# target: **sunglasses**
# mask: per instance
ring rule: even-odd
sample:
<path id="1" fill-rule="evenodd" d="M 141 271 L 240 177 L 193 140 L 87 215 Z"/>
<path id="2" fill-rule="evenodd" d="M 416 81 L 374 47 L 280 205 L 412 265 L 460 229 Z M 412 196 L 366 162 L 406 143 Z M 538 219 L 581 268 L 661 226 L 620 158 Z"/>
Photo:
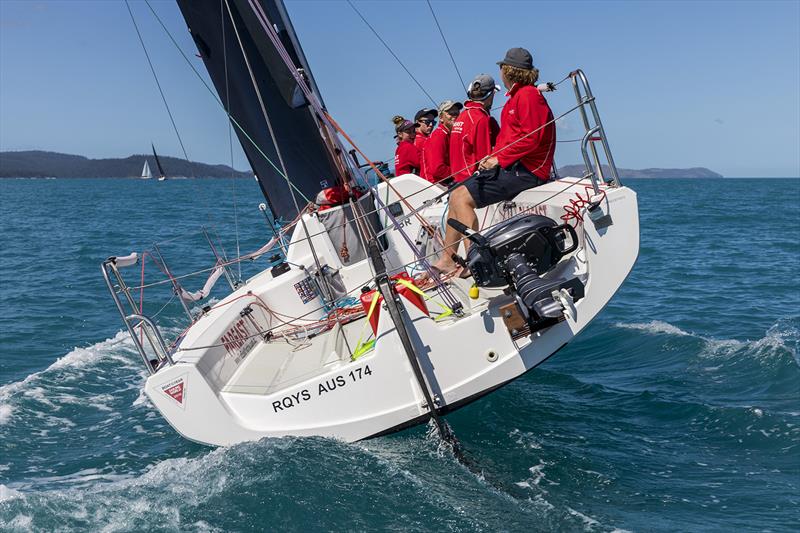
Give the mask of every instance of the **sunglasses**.
<path id="1" fill-rule="evenodd" d="M 427 125 L 431 125 L 435 123 L 435 120 L 433 121 L 426 119 L 422 119 L 418 121 L 418 123 Z"/>

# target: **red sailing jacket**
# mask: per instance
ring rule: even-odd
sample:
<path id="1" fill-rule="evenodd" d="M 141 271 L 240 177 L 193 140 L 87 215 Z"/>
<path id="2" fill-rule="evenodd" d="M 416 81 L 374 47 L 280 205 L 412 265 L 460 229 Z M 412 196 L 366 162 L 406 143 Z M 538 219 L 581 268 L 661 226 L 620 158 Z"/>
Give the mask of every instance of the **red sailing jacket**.
<path id="1" fill-rule="evenodd" d="M 501 126 L 495 150 L 499 164 L 505 169 L 517 161 L 542 180 L 549 179 L 556 143 L 555 123 L 551 123 L 535 132 L 531 133 L 553 119 L 553 114 L 543 95 L 533 86 L 520 86 L 516 84 L 507 92 L 510 98 L 504 106 L 501 115 Z"/>
<path id="2" fill-rule="evenodd" d="M 496 121 L 484 108 L 482 102 L 467 101 L 463 110 L 454 123 L 450 136 L 450 146 L 449 151 L 451 172 L 455 173 L 454 177 L 456 182 L 462 182 L 477 170 L 477 163 L 483 158 L 490 154 L 500 128 Z"/>
<path id="3" fill-rule="evenodd" d="M 417 131 L 414 141 L 414 146 L 418 149 L 419 153 L 422 153 L 423 149 L 429 138 L 429 136 L 423 134 Z"/>
<path id="4" fill-rule="evenodd" d="M 433 183 L 440 181 L 450 175 L 449 153 L 449 132 L 440 124 L 430 135 L 424 145 L 421 156 L 421 177 Z"/>
<path id="5" fill-rule="evenodd" d="M 398 176 L 405 174 L 419 172 L 420 166 L 420 155 L 418 150 L 411 141 L 400 141 L 397 146 L 395 156 L 395 174 Z"/>

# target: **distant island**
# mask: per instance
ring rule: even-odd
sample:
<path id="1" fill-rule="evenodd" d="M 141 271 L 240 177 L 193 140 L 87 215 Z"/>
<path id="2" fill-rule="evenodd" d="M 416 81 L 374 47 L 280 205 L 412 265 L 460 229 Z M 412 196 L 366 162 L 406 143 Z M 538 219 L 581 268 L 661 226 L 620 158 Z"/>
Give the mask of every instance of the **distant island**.
<path id="1" fill-rule="evenodd" d="M 0 178 L 36 177 L 77 178 L 126 178 L 139 177 L 146 159 L 151 169 L 157 169 L 152 154 L 138 154 L 123 158 L 91 159 L 82 156 L 44 151 L 0 151 Z M 226 165 L 212 165 L 166 156 L 159 156 L 166 173 L 170 176 L 227 178 L 232 177 L 251 177 L 253 172 L 236 170 Z M 617 168 L 621 178 L 719 178 L 723 176 L 706 168 L 694 167 L 695 168 L 675 169 L 649 168 L 640 170 Z M 558 169 L 559 176 L 582 176 L 585 168 L 581 165 L 568 165 Z M 607 177 L 611 175 L 608 167 L 604 165 L 602 170 Z"/>
<path id="2" fill-rule="evenodd" d="M 637 178 L 721 178 L 725 176 L 703 167 L 681 168 L 669 168 L 627 169 L 617 167 L 620 179 Z M 559 176 L 571 176 L 578 177 L 583 175 L 585 169 L 583 165 L 568 165 L 558 169 Z M 602 170 L 606 178 L 611 176 L 610 170 L 607 165 L 603 165 Z"/>
<path id="3" fill-rule="evenodd" d="M 0 151 L 0 178 L 23 177 L 92 178 L 123 178 L 140 177 L 145 159 L 155 174 L 157 168 L 152 154 L 137 154 L 124 158 L 90 159 L 82 156 L 43 151 Z M 196 162 L 188 162 L 184 159 L 158 155 L 168 177 L 212 177 L 216 178 L 251 177 L 253 173 L 235 170 L 226 165 L 212 165 Z"/>

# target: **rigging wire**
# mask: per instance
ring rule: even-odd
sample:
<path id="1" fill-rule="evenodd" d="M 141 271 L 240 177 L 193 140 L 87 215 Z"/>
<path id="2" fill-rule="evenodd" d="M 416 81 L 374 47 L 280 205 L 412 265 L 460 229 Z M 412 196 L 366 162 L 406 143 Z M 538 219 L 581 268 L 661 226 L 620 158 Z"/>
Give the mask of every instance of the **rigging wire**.
<path id="1" fill-rule="evenodd" d="M 463 77 L 460 72 L 451 50 L 445 37 L 443 31 L 441 27 L 434 11 L 431 4 L 430 0 L 426 0 L 428 6 L 430 10 L 444 44 L 450 57 L 452 63 L 459 79 L 461 83 L 461 87 L 465 89 L 466 85 Z"/>
<path id="2" fill-rule="evenodd" d="M 225 109 L 225 107 L 219 99 L 210 88 L 208 85 L 199 73 L 189 61 L 183 51 L 174 39 L 161 20 L 157 15 L 150 4 L 148 0 L 145 0 L 146 5 L 147 4 L 151 11 L 167 34 L 170 38 L 173 43 L 187 62 L 198 77 L 201 81 L 211 93 L 222 107 Z M 237 127 L 241 130 L 248 139 L 252 142 L 255 147 L 261 151 L 257 144 L 254 142 L 252 140 L 238 123 L 236 123 Z M 295 76 L 301 88 L 305 89 L 307 92 L 307 90 L 304 85 L 303 80 Z M 278 170 L 274 163 L 262 152 L 261 153 L 273 167 L 277 170 Z M 262 20 L 262 26 L 264 26 L 271 38 L 272 37 L 273 37 L 271 33 L 270 34 L 269 29 L 271 29 L 267 24 L 266 26 Z M 586 103 L 582 101 L 579 105 L 563 114 L 565 115 L 584 104 Z M 328 114 L 323 111 L 322 110 L 322 114 L 328 119 L 328 121 L 332 122 L 332 120 Z M 291 186 L 294 186 L 285 174 L 281 174 L 286 178 L 288 184 Z M 360 14 L 350 1 L 351 0 L 348 0 L 348 4 L 349 2 L 352 8 L 361 16 Z M 529 134 L 529 135 L 534 133 L 543 127 L 548 124 L 545 124 L 535 130 Z M 254 6 L 252 0 L 250 3 L 256 12 L 261 11 L 257 9 L 256 10 L 255 4 Z M 418 214 L 418 210 L 415 209 L 411 211 L 413 211 L 415 215 L 419 216 Z M 557 119 L 554 119 L 548 122 L 549 123 L 555 122 L 557 120 L 562 117 L 558 117 Z M 291 61 L 289 59 L 285 59 L 286 62 L 287 60 L 287 65 L 291 65 Z M 426 258 L 422 257 L 417 259 L 419 260 L 417 261 L 421 260 L 425 263 L 425 259 Z M 307 239 L 310 240 L 311 236 L 310 235 L 309 236 L 307 231 L 306 230 L 307 235 Z M 231 121 L 235 122 L 233 118 L 232 117 L 231 118 L 229 112 L 228 115 L 230 117 Z M 367 22 L 362 15 L 362 19 L 365 23 Z M 397 221 L 393 220 L 394 224 L 397 225 Z M 260 16 L 265 16 L 262 11 Z M 566 80 L 560 80 L 559 84 L 564 81 Z M 311 97 L 312 96 L 307 94 L 307 97 L 311 98 Z M 378 35 L 379 39 L 381 38 Z M 312 97 L 312 102 L 313 102 L 313 98 Z M 566 79 L 568 76 L 564 78 Z M 373 167 L 372 163 L 370 163 Z M 418 191 L 416 192 L 420 192 L 422 191 Z M 385 206 L 381 206 L 384 207 L 385 210 Z M 371 25 L 370 28 L 372 29 Z M 527 137 L 528 135 L 524 136 Z M 421 85 L 420 88 L 422 88 Z M 436 279 L 435 276 L 434 279 Z M 439 285 L 438 282 L 437 285 Z M 376 35 L 377 37 L 377 32 Z M 280 47 L 279 50 L 280 52 Z M 390 187 L 391 189 L 391 184 Z M 302 196 L 302 191 L 301 194 Z M 442 288 L 444 287 L 439 287 Z"/>
<path id="3" fill-rule="evenodd" d="M 550 124 L 555 123 L 584 105 L 589 101 L 584 101 L 573 107 L 534 130 L 528 133 L 524 136 L 513 143 L 508 146 L 510 146 L 519 141 L 535 133 Z M 337 225 L 319 232 L 310 234 L 307 238 L 302 238 L 292 242 L 296 243 L 309 241 L 314 237 L 325 234 L 332 230 L 345 225 L 345 223 Z M 434 187 L 440 187 L 436 184 L 432 183 L 418 190 L 407 194 L 403 196 L 406 200 L 414 196 Z M 209 268 L 203 269 L 181 276 L 175 276 L 175 279 L 180 279 L 203 273 L 212 272 L 217 266 Z M 356 216 L 355 219 L 360 219 L 381 211 L 386 211 L 386 207 L 376 207 L 375 209 Z M 235 262 L 245 260 L 248 256 L 244 257 L 240 256 L 224 264 L 226 266 Z M 299 220 L 296 219 L 277 231 L 282 232 L 292 226 Z M 420 207 L 410 210 L 413 212 L 408 214 L 417 213 L 428 205 L 424 202 Z M 171 280 L 164 280 L 145 285 L 147 287 L 167 283 Z M 446 190 L 446 192 L 451 191 L 459 185 L 457 184 Z M 161 243 L 172 241 L 180 237 L 175 237 Z M 489 155 L 495 155 L 507 147 L 506 147 Z M 586 179 L 586 175 L 578 180 L 578 182 Z M 195 231 L 187 234 L 192 235 L 200 232 Z M 457 242 L 459 243 L 468 238 L 464 237 Z M 431 257 L 436 254 L 430 254 L 424 258 Z M 415 264 L 418 261 L 415 261 L 407 265 Z M 375 164 L 367 159 L 368 163 Z M 573 186 L 569 185 L 565 190 Z M 543 201 L 549 200 L 552 196 Z M 387 186 L 387 195 L 389 190 Z M 135 289 L 140 287 L 131 287 Z M 461 171 L 457 171 L 454 175 Z M 397 191 L 394 192 L 399 195 Z"/>
<path id="4" fill-rule="evenodd" d="M 154 10 L 149 0 L 143 0 L 148 7 L 159 24 L 189 66 L 217 103 L 222 107 L 229 119 L 259 153 L 273 168 L 280 176 L 286 178 L 286 176 L 239 123 L 227 110 L 225 106 L 216 93 L 209 85 L 182 49 L 164 23 Z M 311 201 L 302 191 L 289 181 L 289 185 L 300 194 L 305 201 L 310 203 Z"/>
<path id="5" fill-rule="evenodd" d="M 279 162 L 283 171 L 283 175 L 288 184 L 290 182 L 287 170 L 282 155 L 278 141 L 276 137 L 272 126 L 272 122 L 267 111 L 262 95 L 243 44 L 229 5 L 228 0 L 223 0 L 227 11 L 244 61 L 248 71 L 253 88 L 259 104 L 260 109 L 264 118 L 274 145 Z M 300 208 L 293 190 L 289 187 L 290 192 L 296 211 L 301 212 Z"/>
<path id="6" fill-rule="evenodd" d="M 232 14 L 228 0 L 224 0 L 234 31 L 256 95 L 269 132 L 274 144 L 278 159 L 284 171 L 283 175 L 287 184 L 292 185 L 283 159 L 281 148 L 273 129 L 271 120 L 264 104 L 260 89 L 256 80 Z M 321 275 L 324 271 L 313 243 L 310 239 L 306 222 L 302 215 L 303 211 L 300 207 L 293 189 L 289 187 L 290 194 L 296 210 L 300 216 L 299 221 L 305 234 L 309 239 L 309 248 L 318 272 L 322 281 L 319 288 L 325 288 L 325 301 L 334 300 L 334 291 L 327 277 Z M 268 33 L 277 51 L 281 55 L 280 41 L 275 33 L 274 40 L 272 34 Z M 288 57 L 283 57 L 284 62 L 289 70 L 296 68 Z M 306 96 L 313 108 L 312 95 L 307 91 Z M 253 8 L 254 12 L 258 19 L 258 12 Z M 268 27 L 275 32 L 275 26 Z"/>
<path id="7" fill-rule="evenodd" d="M 517 214 L 532 212 L 535 208 L 564 193 L 570 189 L 577 186 L 585 181 L 588 177 L 583 177 L 567 183 L 565 187 L 558 190 L 534 204 L 522 210 Z M 272 312 L 294 321 L 306 319 L 321 310 L 325 311 L 325 306 L 320 306 L 301 315 L 297 316 L 292 316 L 281 313 Z M 355 284 L 353 288 L 340 297 L 338 300 L 343 301 L 356 292 L 361 290 L 361 287 L 372 283 L 372 278 L 360 283 Z M 190 351 L 213 348 L 224 345 L 222 343 L 218 343 L 204 346 L 182 347 L 179 350 L 186 351 Z M 242 294 L 233 300 L 221 303 L 214 307 L 230 304 L 237 300 L 251 295 L 260 300 L 257 295 Z M 490 225 L 481 231 L 487 231 L 507 221 L 505 220 L 500 220 L 495 223 Z M 257 333 L 244 337 L 243 340 L 255 337 L 268 332 L 266 331 L 258 331 Z M 400 266 L 401 269 L 407 267 L 417 264 L 419 260 L 415 260 Z M 439 252 L 438 250 L 426 255 L 425 258 L 434 258 Z M 457 241 L 457 245 L 469 238 L 465 236 L 461 238 Z M 183 333 L 189 330 L 195 324 L 191 324 Z M 131 286 L 132 291 L 140 287 Z M 144 286 L 147 287 L 157 284 L 153 283 Z M 286 321 L 281 321 L 284 325 L 288 325 Z M 166 280 L 158 283 L 165 283 L 170 280 Z M 313 327 L 312 323 L 305 327 Z M 211 269 L 200 271 L 198 273 L 206 271 Z"/>
<path id="8" fill-rule="evenodd" d="M 152 73 L 162 100 L 164 104 L 183 153 L 185 159 L 189 165 L 190 171 L 194 177 L 194 171 L 178 129 L 159 80 L 137 24 L 128 0 L 124 0 L 134 27 Z"/>
<path id="9" fill-rule="evenodd" d="M 322 105 L 319 99 L 310 89 L 307 83 L 298 70 L 291 70 L 294 66 L 292 60 L 280 39 L 274 25 L 271 24 L 262 6 L 254 0 L 248 0 L 251 7 L 263 29 L 267 34 L 286 65 L 290 70 L 298 85 L 317 114 L 321 123 L 343 135 L 363 157 L 366 157 L 339 126 L 335 122 Z M 398 231 L 414 254 L 419 254 L 410 237 L 403 230 Z M 435 272 L 431 269 L 429 264 L 425 268 L 429 270 L 441 293 L 449 292 L 447 288 L 439 281 Z M 336 144 L 342 154 L 346 152 L 343 144 L 337 135 L 331 138 Z M 397 228 L 399 226 L 393 214 L 387 210 L 387 214 Z M 415 212 L 423 226 L 430 226 L 419 214 Z M 305 230 L 305 221 L 301 218 L 300 222 Z M 387 185 L 394 190 L 392 186 L 387 180 Z M 346 181 L 344 186 L 350 190 Z M 316 254 L 311 247 L 312 255 Z M 447 296 L 455 300 L 453 295 Z M 380 197 L 375 198 L 380 203 Z M 356 208 L 358 204 L 351 204 Z M 423 264 L 428 263 L 423 260 Z"/>
<path id="10" fill-rule="evenodd" d="M 226 120 L 227 124 L 229 147 L 232 184 L 232 189 L 236 246 L 236 256 L 240 257 L 240 241 L 238 219 L 238 212 L 236 188 L 236 179 L 234 167 L 233 145 L 232 134 L 232 125 L 230 120 Z M 230 108 L 230 99 L 228 69 L 227 56 L 227 45 L 225 37 L 225 17 L 222 7 L 224 0 L 220 0 L 221 27 L 225 81 L 225 101 L 226 113 Z M 238 276 L 237 283 L 242 282 L 242 275 L 241 262 L 237 263 L 238 271 Z"/>
<path id="11" fill-rule="evenodd" d="M 430 100 L 434 106 L 437 106 L 436 102 L 433 98 L 399 58 L 374 28 L 355 6 L 351 0 L 347 0 L 347 2 L 354 11 L 369 28 L 377 38 L 406 72 L 412 79 L 420 89 Z"/>

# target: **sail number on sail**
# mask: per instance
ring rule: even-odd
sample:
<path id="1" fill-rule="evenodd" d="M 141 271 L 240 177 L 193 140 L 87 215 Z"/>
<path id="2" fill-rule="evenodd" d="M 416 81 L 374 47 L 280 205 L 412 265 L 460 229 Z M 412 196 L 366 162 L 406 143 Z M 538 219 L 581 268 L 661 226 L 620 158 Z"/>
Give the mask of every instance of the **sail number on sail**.
<path id="1" fill-rule="evenodd" d="M 356 368 L 345 374 L 338 375 L 332 378 L 319 382 L 316 388 L 316 394 L 312 395 L 313 387 L 307 388 L 272 402 L 273 411 L 276 413 L 295 406 L 339 389 L 343 388 L 349 383 L 357 382 L 373 374 L 368 364 L 363 367 Z"/>

